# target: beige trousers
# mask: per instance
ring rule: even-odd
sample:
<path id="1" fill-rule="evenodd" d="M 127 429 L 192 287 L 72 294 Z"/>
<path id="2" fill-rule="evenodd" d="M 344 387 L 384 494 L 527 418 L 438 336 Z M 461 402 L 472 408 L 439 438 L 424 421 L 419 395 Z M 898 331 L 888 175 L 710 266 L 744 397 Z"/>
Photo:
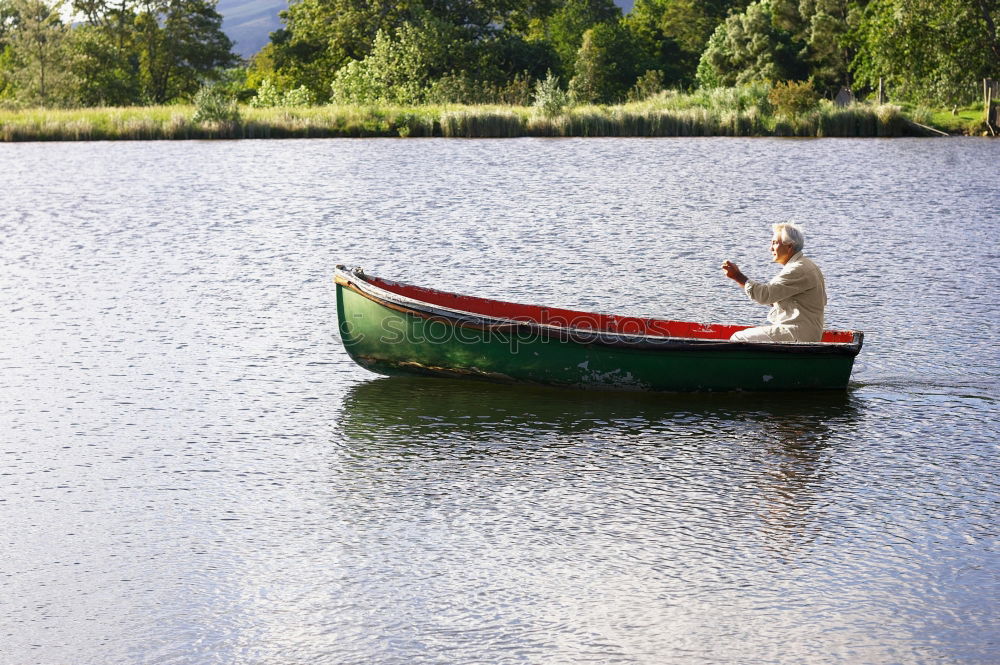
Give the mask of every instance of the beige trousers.
<path id="1" fill-rule="evenodd" d="M 733 341 L 760 342 L 792 342 L 796 341 L 794 326 L 774 325 L 749 328 L 735 332 L 730 338 Z"/>

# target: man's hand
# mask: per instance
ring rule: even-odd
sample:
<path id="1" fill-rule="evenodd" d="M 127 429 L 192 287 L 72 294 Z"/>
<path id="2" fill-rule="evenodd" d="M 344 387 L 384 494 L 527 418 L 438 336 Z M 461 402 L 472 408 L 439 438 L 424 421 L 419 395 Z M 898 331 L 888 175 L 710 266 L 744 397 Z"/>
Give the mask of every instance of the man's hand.
<path id="1" fill-rule="evenodd" d="M 747 282 L 747 278 L 740 270 L 737 265 L 727 260 L 722 263 L 722 268 L 728 278 L 732 279 L 742 286 Z"/>

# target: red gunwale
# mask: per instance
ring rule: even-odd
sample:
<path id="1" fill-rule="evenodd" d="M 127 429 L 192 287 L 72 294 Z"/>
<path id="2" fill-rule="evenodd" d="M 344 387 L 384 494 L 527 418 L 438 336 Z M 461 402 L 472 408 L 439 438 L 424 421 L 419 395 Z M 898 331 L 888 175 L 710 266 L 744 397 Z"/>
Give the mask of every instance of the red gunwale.
<path id="1" fill-rule="evenodd" d="M 639 317 L 609 315 L 558 308 L 513 303 L 419 287 L 365 275 L 364 279 L 374 286 L 407 298 L 438 306 L 484 316 L 549 325 L 635 335 L 682 338 L 727 340 L 736 331 L 745 329 L 751 326 L 720 324 L 708 324 Z M 825 331 L 821 341 L 825 343 L 851 343 L 854 339 L 853 331 Z"/>

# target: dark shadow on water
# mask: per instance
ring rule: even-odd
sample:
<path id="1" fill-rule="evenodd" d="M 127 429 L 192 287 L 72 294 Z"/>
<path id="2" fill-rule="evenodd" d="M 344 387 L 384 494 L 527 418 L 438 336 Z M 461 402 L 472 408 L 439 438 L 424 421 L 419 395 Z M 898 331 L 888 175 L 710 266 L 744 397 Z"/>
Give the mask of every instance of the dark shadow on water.
<path id="1" fill-rule="evenodd" d="M 780 441 L 792 449 L 820 445 L 832 426 L 856 419 L 859 402 L 847 392 L 661 394 L 568 390 L 422 377 L 393 377 L 370 380 L 350 387 L 344 398 L 338 426 L 343 437 L 355 444 L 426 445 L 436 441 L 471 442 L 491 440 L 529 440 L 533 438 L 572 437 L 599 432 L 622 436 L 680 432 L 711 438 L 713 434 L 754 436 L 763 435 L 768 439 Z"/>
<path id="2" fill-rule="evenodd" d="M 386 469 L 407 469 L 393 476 L 394 491 L 403 492 L 428 462 L 446 461 L 451 471 L 466 463 L 485 464 L 499 472 L 544 468 L 557 476 L 604 473 L 597 489 L 587 482 L 588 491 L 616 491 L 640 477 L 659 478 L 668 486 L 687 489 L 668 490 L 655 499 L 635 498 L 653 511 L 684 511 L 690 496 L 700 497 L 699 514 L 728 521 L 730 512 L 751 513 L 767 547 L 788 558 L 814 538 L 824 482 L 840 443 L 854 440 L 864 425 L 863 403 L 849 393 L 660 394 L 575 391 L 434 378 L 393 377 L 372 380 L 352 386 L 344 397 L 337 425 L 337 446 L 355 461 L 349 466 L 361 475 L 384 474 Z"/>

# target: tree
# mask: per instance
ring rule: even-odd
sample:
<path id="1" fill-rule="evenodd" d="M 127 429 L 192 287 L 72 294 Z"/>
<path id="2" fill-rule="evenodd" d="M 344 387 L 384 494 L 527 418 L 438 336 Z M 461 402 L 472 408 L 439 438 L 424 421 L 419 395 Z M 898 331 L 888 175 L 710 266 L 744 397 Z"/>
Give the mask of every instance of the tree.
<path id="1" fill-rule="evenodd" d="M 13 84 L 10 75 L 14 68 L 12 51 L 8 44 L 9 36 L 13 29 L 16 18 L 12 3 L 7 0 L 0 0 L 0 104 L 4 99 L 13 96 Z"/>
<path id="2" fill-rule="evenodd" d="M 570 82 L 570 92 L 576 101 L 583 103 L 619 101 L 648 68 L 649 60 L 635 34 L 631 32 L 622 21 L 613 23 L 599 23 L 584 33 L 583 42 L 576 59 L 575 76 Z"/>
<path id="3" fill-rule="evenodd" d="M 605 71 L 607 64 L 608 54 L 606 50 L 594 43 L 594 37 L 593 28 L 584 33 L 582 44 L 577 55 L 575 66 L 575 75 L 570 81 L 569 92 L 575 102 L 585 104 L 594 103 L 605 96 L 605 90 L 607 86 Z"/>
<path id="4" fill-rule="evenodd" d="M 73 11 L 85 20 L 74 31 L 74 51 L 76 55 L 73 65 L 74 70 L 81 82 L 80 99 L 84 105 L 126 105 L 138 103 L 141 98 L 141 84 L 139 78 L 139 56 L 136 46 L 136 21 L 138 8 L 132 0 L 73 0 Z"/>
<path id="5" fill-rule="evenodd" d="M 476 72 L 476 76 L 495 85 L 504 85 L 517 76 L 526 76 L 532 79 L 543 79 L 548 71 L 558 69 L 559 64 L 558 57 L 551 45 L 542 41 L 532 41 L 514 32 L 505 30 L 478 40 L 475 44 L 473 50 L 476 59 L 469 67 L 470 71 Z"/>
<path id="6" fill-rule="evenodd" d="M 410 6 L 406 13 L 408 17 L 395 27 L 379 29 L 366 55 L 348 61 L 337 70 L 328 91 L 337 102 L 367 103 L 372 102 L 407 103 L 456 101 L 475 102 L 491 101 L 512 96 L 522 99 L 530 90 L 530 82 L 557 64 L 555 53 L 547 43 L 530 40 L 503 25 L 506 16 L 513 16 L 514 1 L 503 4 L 498 1 L 490 4 L 482 2 L 463 7 L 462 3 L 425 2 L 423 6 Z M 330 76 L 329 72 L 317 72 L 319 76 Z"/>
<path id="7" fill-rule="evenodd" d="M 271 34 L 271 44 L 267 59 L 272 69 L 254 72 L 257 79 L 268 78 L 289 87 L 305 85 L 325 97 L 334 74 L 353 61 L 362 61 L 374 51 L 376 36 L 381 32 L 385 38 L 397 39 L 398 31 L 406 24 L 418 26 L 433 21 L 450 25 L 455 31 L 457 43 L 462 50 L 470 43 L 487 42 L 506 32 L 508 25 L 524 25 L 552 0 L 414 0 L 402 3 L 391 0 L 300 0 L 281 13 L 286 27 Z M 467 68 L 476 62 L 475 58 L 465 63 Z"/>
<path id="8" fill-rule="evenodd" d="M 636 0 L 633 9 L 626 19 L 632 30 L 643 37 L 650 46 L 658 69 L 665 72 L 667 80 L 683 85 L 694 79 L 699 59 L 716 27 L 724 21 L 730 11 L 742 11 L 748 5 L 748 0 Z"/>
<path id="9" fill-rule="evenodd" d="M 459 30 L 453 25 L 428 14 L 420 24 L 404 23 L 394 37 L 382 31 L 377 34 L 370 54 L 361 60 L 351 61 L 337 72 L 332 85 L 333 99 L 342 103 L 383 103 L 414 104 L 422 102 L 432 81 L 454 71 L 457 65 L 465 61 L 463 54 L 467 49 Z"/>
<path id="10" fill-rule="evenodd" d="M 611 0 L 564 0 L 555 7 L 551 14 L 535 21 L 529 34 L 532 40 L 548 43 L 556 53 L 559 63 L 558 70 L 566 74 L 572 74 L 578 52 L 583 42 L 583 36 L 586 31 L 598 24 L 617 22 L 621 17 L 621 12 Z"/>
<path id="11" fill-rule="evenodd" d="M 220 69 L 235 64 L 238 59 L 231 53 L 232 43 L 221 29 L 222 18 L 216 10 L 216 0 L 74 0 L 74 9 L 85 18 L 85 23 L 76 29 L 75 49 L 78 54 L 77 71 L 83 81 L 81 97 L 88 104 L 164 103 L 176 99 L 190 100 L 205 81 L 217 80 Z"/>
<path id="12" fill-rule="evenodd" d="M 697 72 L 697 78 L 700 85 L 708 87 L 739 85 L 759 80 L 802 80 L 808 77 L 806 65 L 796 56 L 799 50 L 795 45 L 791 33 L 778 27 L 773 20 L 771 0 L 759 0 L 748 7 L 745 12 L 731 16 L 718 26 L 709 40 L 708 45 L 700 60 Z"/>
<path id="13" fill-rule="evenodd" d="M 141 77 L 143 93 L 146 99 L 159 104 L 175 99 L 191 99 L 201 87 L 204 80 L 218 80 L 217 69 L 235 64 L 236 58 L 232 53 L 233 42 L 221 31 L 222 18 L 215 9 L 215 2 L 206 0 L 163 0 L 142 15 L 140 22 L 141 66 Z"/>
<path id="14" fill-rule="evenodd" d="M 304 84 L 325 99 L 329 93 L 329 84 L 334 74 L 349 62 L 362 60 L 371 52 L 376 35 L 381 31 L 390 36 L 404 22 L 407 15 L 405 6 L 389 0 L 299 0 L 280 13 L 286 27 L 272 33 L 267 55 L 271 70 L 260 72 L 261 77 L 269 78 L 287 90 Z"/>
<path id="15" fill-rule="evenodd" d="M 850 31 L 850 21 L 852 16 L 850 0 L 772 0 L 772 20 L 776 27 L 790 34 L 797 50 L 796 58 L 808 68 L 808 74 L 817 89 L 832 97 L 843 86 L 850 86 L 849 64 L 854 54 L 849 47 L 847 37 Z"/>
<path id="16" fill-rule="evenodd" d="M 298 0 L 282 14 L 286 27 L 271 34 L 271 42 L 254 60 L 249 78 L 255 83 L 268 79 L 283 90 L 304 84 L 323 96 L 330 93 L 333 78 L 338 96 L 353 99 L 364 89 L 377 96 L 414 99 L 415 84 L 425 99 L 430 85 L 435 99 L 456 95 L 463 98 L 503 96 L 502 90 L 512 85 L 523 93 L 549 69 L 569 78 L 585 31 L 602 22 L 616 23 L 622 14 L 612 0 L 411 0 L 402 3 L 388 0 Z M 419 86 L 412 77 L 407 83 L 387 83 L 386 75 L 402 66 L 401 56 L 437 48 L 432 41 L 423 45 L 407 42 L 413 25 L 422 30 L 431 25 L 449 26 L 450 47 L 420 70 Z"/>
<path id="17" fill-rule="evenodd" d="M 0 60 L 4 67 L 0 83 L 0 91 L 25 106 L 63 106 L 75 103 L 74 78 L 68 66 L 69 53 L 68 44 L 69 27 L 63 24 L 60 15 L 61 3 L 50 6 L 42 0 L 11 0 L 6 3 L 2 13 L 5 17 L 3 56 Z"/>
<path id="18" fill-rule="evenodd" d="M 881 77 L 897 99 L 926 104 L 947 104 L 971 101 L 979 95 L 981 78 L 1000 78 L 1000 44 L 997 39 L 996 25 L 1000 17 L 1000 3 L 995 0 L 873 0 L 866 8 L 852 37 L 858 50 L 851 66 L 857 81 L 863 85 L 876 86 Z"/>
<path id="19" fill-rule="evenodd" d="M 125 37 L 121 46 L 108 38 L 107 32 L 98 26 L 86 23 L 74 28 L 72 44 L 74 58 L 71 65 L 79 83 L 78 94 L 80 103 L 85 106 L 122 106 L 137 103 L 141 98 L 141 85 L 138 75 L 138 55 L 132 51 L 132 35 Z"/>

